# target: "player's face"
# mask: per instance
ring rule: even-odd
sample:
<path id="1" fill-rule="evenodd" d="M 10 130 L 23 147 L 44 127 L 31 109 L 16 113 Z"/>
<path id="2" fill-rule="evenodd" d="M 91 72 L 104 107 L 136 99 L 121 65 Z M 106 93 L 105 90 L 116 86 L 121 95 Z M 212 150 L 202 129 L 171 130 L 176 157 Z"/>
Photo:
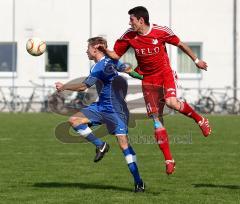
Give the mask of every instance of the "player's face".
<path id="1" fill-rule="evenodd" d="M 96 52 L 96 48 L 92 47 L 94 46 L 88 45 L 88 48 L 86 52 L 88 56 L 88 57 L 90 60 L 94 60 L 94 57 Z"/>
<path id="2" fill-rule="evenodd" d="M 134 31 L 139 31 L 142 27 L 143 25 L 142 18 L 138 19 L 132 14 L 131 16 L 130 14 L 130 19 L 129 24 Z"/>

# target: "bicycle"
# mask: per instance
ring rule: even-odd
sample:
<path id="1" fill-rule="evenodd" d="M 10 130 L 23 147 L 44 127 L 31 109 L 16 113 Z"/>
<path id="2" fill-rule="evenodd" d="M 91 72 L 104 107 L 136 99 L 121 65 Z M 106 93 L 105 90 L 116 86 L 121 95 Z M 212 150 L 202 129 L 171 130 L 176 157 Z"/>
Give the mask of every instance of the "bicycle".
<path id="1" fill-rule="evenodd" d="M 205 114 L 209 114 L 214 112 L 215 107 L 215 103 L 213 99 L 210 97 L 206 95 L 206 92 L 208 92 L 208 88 L 205 93 L 203 94 L 201 89 L 198 90 L 199 94 L 199 99 L 194 105 L 195 109 L 201 113 Z"/>
<path id="2" fill-rule="evenodd" d="M 38 88 L 39 90 L 39 88 L 43 90 L 47 87 L 38 84 L 30 80 L 29 82 L 33 85 L 33 90 L 26 103 L 24 110 L 24 112 L 36 112 L 40 111 L 41 112 L 48 112 L 48 100 L 46 96 L 44 94 L 43 100 L 41 100 L 39 95 L 36 94 Z M 49 95 L 50 95 L 49 91 L 48 94 Z M 36 100 L 37 99 L 39 100 Z"/>
<path id="3" fill-rule="evenodd" d="M 6 97 L 6 96 L 2 88 L 0 86 L 0 112 L 4 111 L 6 108 L 10 111 L 8 112 L 21 112 L 23 109 L 23 102 L 20 97 L 19 95 L 14 94 L 14 91 L 12 87 L 9 87 L 10 93 L 10 98 Z"/>
<path id="4" fill-rule="evenodd" d="M 229 97 L 228 92 L 231 88 L 232 87 L 226 87 L 224 92 L 214 91 L 212 90 L 214 89 L 208 89 L 209 93 L 208 97 L 212 98 L 213 101 L 215 101 L 215 105 L 214 110 L 215 113 L 222 113 L 226 112 L 230 114 L 236 114 L 239 112 L 240 108 L 240 103 L 238 99 L 233 97 Z"/>

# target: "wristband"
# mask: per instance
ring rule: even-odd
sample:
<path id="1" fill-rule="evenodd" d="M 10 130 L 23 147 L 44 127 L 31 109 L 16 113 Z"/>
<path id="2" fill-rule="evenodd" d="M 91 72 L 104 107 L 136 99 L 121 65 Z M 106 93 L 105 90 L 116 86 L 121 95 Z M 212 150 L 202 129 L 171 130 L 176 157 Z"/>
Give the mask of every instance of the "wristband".
<path id="1" fill-rule="evenodd" d="M 132 77 L 135 78 L 142 80 L 143 78 L 143 76 L 134 71 L 132 71 L 128 74 Z"/>
<path id="2" fill-rule="evenodd" d="M 199 61 L 199 60 L 197 57 L 194 61 L 196 65 Z"/>

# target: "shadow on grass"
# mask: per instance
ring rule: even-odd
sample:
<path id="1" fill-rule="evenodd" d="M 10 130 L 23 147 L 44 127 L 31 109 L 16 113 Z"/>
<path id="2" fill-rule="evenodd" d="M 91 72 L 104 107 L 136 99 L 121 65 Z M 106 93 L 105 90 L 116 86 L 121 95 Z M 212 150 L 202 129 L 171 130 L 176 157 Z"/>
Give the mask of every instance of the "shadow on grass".
<path id="1" fill-rule="evenodd" d="M 117 186 L 109 185 L 96 184 L 90 183 L 69 183 L 51 182 L 45 182 L 40 183 L 36 183 L 33 185 L 34 187 L 43 188 L 73 188 L 90 189 L 94 189 L 111 190 L 123 191 L 127 191 L 131 192 L 133 190 L 131 189 Z"/>
<path id="2" fill-rule="evenodd" d="M 223 188 L 236 190 L 240 190 L 240 185 L 223 185 L 209 184 L 191 184 L 196 188 Z"/>
<path id="3" fill-rule="evenodd" d="M 134 192 L 133 189 L 122 187 L 110 185 L 106 185 L 89 183 L 69 183 L 51 182 L 40 182 L 42 183 L 37 183 L 33 184 L 33 187 L 42 188 L 75 188 L 86 189 L 93 189 L 110 190 L 119 191 L 130 192 Z M 156 196 L 160 195 L 160 192 L 150 192 L 148 191 L 143 194 L 150 194 Z"/>

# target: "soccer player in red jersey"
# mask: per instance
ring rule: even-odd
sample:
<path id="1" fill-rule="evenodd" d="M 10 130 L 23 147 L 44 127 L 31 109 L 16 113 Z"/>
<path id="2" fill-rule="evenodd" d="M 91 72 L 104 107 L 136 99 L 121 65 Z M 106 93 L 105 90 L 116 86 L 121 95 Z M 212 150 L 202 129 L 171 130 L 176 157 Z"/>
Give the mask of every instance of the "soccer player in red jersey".
<path id="1" fill-rule="evenodd" d="M 168 107 L 178 111 L 183 114 L 193 119 L 200 127 L 204 136 L 207 137 L 211 132 L 208 120 L 199 114 L 186 102 L 178 100 L 176 96 L 176 92 L 175 79 L 170 64 L 165 44 L 168 43 L 176 46 L 179 48 L 191 58 L 199 69 L 207 70 L 207 64 L 203 60 L 199 59 L 187 45 L 180 41 L 180 39 L 173 33 L 171 29 L 165 26 L 159 26 L 155 24 L 150 24 L 148 11 L 145 7 L 140 6 L 129 9 L 130 20 L 129 25 L 132 27 L 126 31 L 115 43 L 114 47 L 114 51 L 109 50 L 105 47 L 99 46 L 99 48 L 104 50 L 107 55 L 114 59 L 119 59 L 131 46 L 135 51 L 135 55 L 139 66 L 134 70 L 143 76 L 142 85 L 142 89 L 147 109 L 148 115 L 154 119 L 155 137 L 165 158 L 166 168 L 166 174 L 173 174 L 175 167 L 175 162 L 172 157 L 169 146 L 168 137 L 166 130 L 163 125 L 161 119 L 164 103 L 162 103 L 162 96 L 164 93 L 164 101 Z"/>

